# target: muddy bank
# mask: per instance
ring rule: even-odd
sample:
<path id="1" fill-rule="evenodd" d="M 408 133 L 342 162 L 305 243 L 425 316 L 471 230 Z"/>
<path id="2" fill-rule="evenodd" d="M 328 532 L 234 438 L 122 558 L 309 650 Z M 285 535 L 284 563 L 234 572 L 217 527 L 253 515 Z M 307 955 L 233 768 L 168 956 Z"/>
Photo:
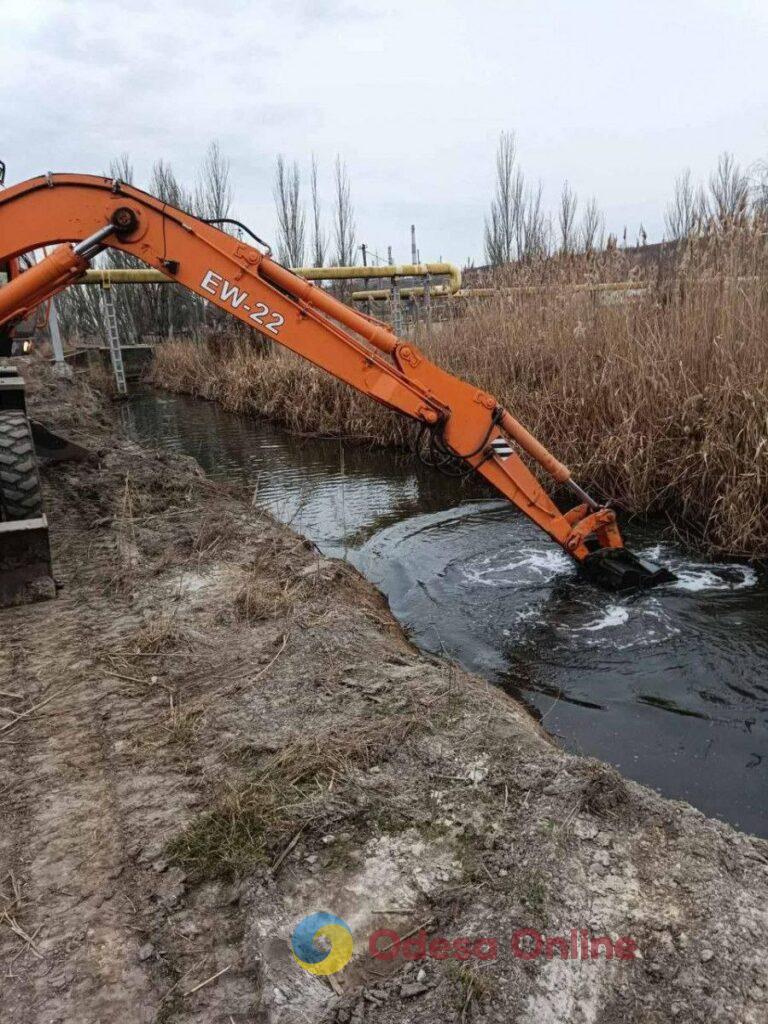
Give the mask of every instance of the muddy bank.
<path id="1" fill-rule="evenodd" d="M 560 752 L 517 705 L 452 665 L 420 654 L 407 643 L 378 593 L 345 564 L 323 558 L 252 504 L 250 495 L 208 481 L 193 461 L 144 450 L 115 434 L 111 410 L 85 389 L 40 378 L 31 397 L 36 416 L 94 450 L 91 462 L 52 467 L 44 472 L 56 567 L 63 588 L 56 602 L 3 612 L 0 743 L 5 823 L 0 839 L 2 996 L 5 1014 L 14 1021 L 415 1021 L 764 1021 L 768 996 L 762 949 L 768 939 L 768 846 L 623 779 L 603 765 Z M 326 910 L 348 922 L 356 956 L 330 980 L 302 970 L 290 955 L 290 936 L 303 916 Z M 423 960 L 368 957 L 368 938 L 383 928 L 433 952 Z M 581 931 L 620 939 L 635 957 L 580 959 Z M 509 939 L 521 929 L 564 941 L 527 959 L 512 954 Z"/>
<path id="2" fill-rule="evenodd" d="M 229 414 L 214 402 L 156 391 L 136 394 L 120 406 L 120 418 L 133 441 L 194 457 L 215 480 L 241 482 L 257 491 L 260 506 L 316 544 L 325 556 L 347 560 L 384 594 L 397 621 L 420 650 L 453 660 L 523 702 L 565 749 L 610 763 L 621 773 L 671 799 L 683 800 L 742 831 L 768 838 L 768 704 L 763 679 L 768 671 L 768 576 L 746 565 L 700 559 L 670 542 L 660 545 L 661 524 L 626 523 L 623 533 L 630 550 L 667 567 L 677 582 L 642 595 L 617 596 L 584 584 L 565 555 L 508 503 L 484 499 L 482 488 L 450 479 L 386 450 L 291 434 L 264 419 Z"/>

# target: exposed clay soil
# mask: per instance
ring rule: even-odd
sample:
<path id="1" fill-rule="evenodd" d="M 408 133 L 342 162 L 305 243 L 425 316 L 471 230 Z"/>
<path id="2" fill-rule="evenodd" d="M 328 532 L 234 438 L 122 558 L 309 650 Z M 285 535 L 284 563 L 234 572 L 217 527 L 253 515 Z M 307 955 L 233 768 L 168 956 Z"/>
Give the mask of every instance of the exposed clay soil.
<path id="1" fill-rule="evenodd" d="M 3 611 L 0 695 L 0 1002 L 2 1019 L 20 1024 L 143 1022 L 519 1022 L 720 1021 L 762 1024 L 768 1019 L 768 845 L 623 779 L 606 766 L 559 751 L 516 703 L 447 662 L 423 656 L 408 643 L 376 590 L 343 563 L 323 559 L 307 543 L 251 505 L 250 496 L 210 483 L 193 462 L 140 448 L 118 435 L 112 412 L 83 385 L 54 382 L 38 370 L 31 402 L 35 416 L 91 448 L 92 460 L 49 467 L 44 473 L 59 595 L 55 601 Z M 289 937 L 300 918 L 322 909 L 342 917 L 353 930 L 356 953 L 349 966 L 329 979 L 308 974 L 291 958 Z M 431 939 L 497 937 L 496 960 L 375 961 L 367 955 L 367 937 L 378 927 L 418 935 L 422 926 Z M 572 928 L 634 939 L 639 953 L 630 960 L 516 959 L 508 948 L 514 930 L 527 927 L 549 936 L 569 936 Z"/>

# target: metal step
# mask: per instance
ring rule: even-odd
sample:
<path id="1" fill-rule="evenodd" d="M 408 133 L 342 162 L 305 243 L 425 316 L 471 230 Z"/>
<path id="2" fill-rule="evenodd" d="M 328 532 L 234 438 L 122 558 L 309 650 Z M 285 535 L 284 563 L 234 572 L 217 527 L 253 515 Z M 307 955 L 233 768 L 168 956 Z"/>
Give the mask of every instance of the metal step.
<path id="1" fill-rule="evenodd" d="M 111 288 L 104 288 L 102 292 L 102 298 L 104 306 L 106 333 L 117 392 L 122 395 L 127 394 L 127 387 L 118 326 L 115 304 Z"/>

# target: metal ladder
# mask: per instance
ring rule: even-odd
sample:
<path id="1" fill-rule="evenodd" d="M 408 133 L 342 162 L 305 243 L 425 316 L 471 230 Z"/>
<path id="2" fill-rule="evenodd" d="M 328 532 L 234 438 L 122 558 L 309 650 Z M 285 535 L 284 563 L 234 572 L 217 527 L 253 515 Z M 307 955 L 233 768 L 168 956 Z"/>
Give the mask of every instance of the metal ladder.
<path id="1" fill-rule="evenodd" d="M 116 311 L 113 295 L 110 287 L 104 287 L 102 293 L 104 308 L 106 331 L 112 366 L 118 394 L 127 395 L 127 387 L 119 335 Z"/>

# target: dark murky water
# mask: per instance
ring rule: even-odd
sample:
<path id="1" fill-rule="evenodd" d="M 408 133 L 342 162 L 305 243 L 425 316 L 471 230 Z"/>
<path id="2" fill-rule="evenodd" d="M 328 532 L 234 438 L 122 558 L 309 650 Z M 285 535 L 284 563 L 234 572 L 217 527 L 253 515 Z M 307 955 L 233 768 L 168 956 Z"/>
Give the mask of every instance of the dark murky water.
<path id="1" fill-rule="evenodd" d="M 417 644 L 433 652 L 444 652 L 521 698 L 566 747 L 614 763 L 626 774 L 753 833 L 768 835 L 768 578 L 747 566 L 706 562 L 659 543 L 648 526 L 626 530 L 632 548 L 670 566 L 678 582 L 632 598 L 607 594 L 582 581 L 565 555 L 510 506 L 481 498 L 401 456 L 290 436 L 267 424 L 236 418 L 210 403 L 164 394 L 143 394 L 122 407 L 126 424 L 134 436 L 194 456 L 212 476 L 249 480 L 263 506 L 317 543 L 326 554 L 346 557 L 386 593 L 394 613 Z"/>

